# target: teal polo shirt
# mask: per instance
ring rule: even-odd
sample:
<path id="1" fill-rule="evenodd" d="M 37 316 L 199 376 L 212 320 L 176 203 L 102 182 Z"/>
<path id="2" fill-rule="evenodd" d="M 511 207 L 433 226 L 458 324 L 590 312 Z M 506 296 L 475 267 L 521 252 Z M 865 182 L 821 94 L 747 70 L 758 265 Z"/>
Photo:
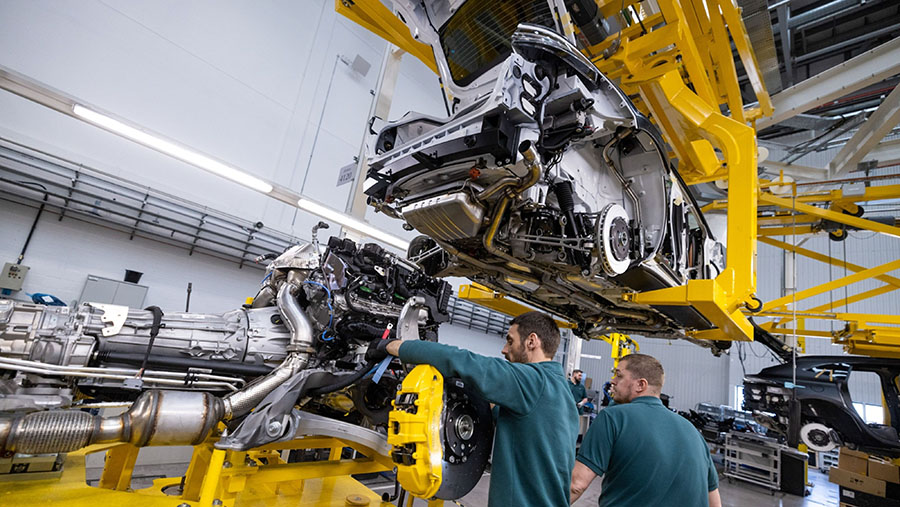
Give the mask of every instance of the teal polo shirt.
<path id="1" fill-rule="evenodd" d="M 401 343 L 399 358 L 406 363 L 429 364 L 437 368 L 444 377 L 460 377 L 485 399 L 495 404 L 496 421 L 488 503 L 489 507 L 569 506 L 569 495 L 578 429 L 577 413 L 561 364 L 551 361 L 523 364 L 510 362 L 504 359 L 483 356 L 451 346 L 425 341 L 409 341 Z"/>
<path id="2" fill-rule="evenodd" d="M 718 476 L 704 438 L 689 421 L 664 407 L 658 397 L 644 396 L 625 404 L 617 404 L 600 411 L 586 434 L 576 459 L 604 478 L 598 506 L 634 507 L 657 506 L 708 506 L 708 493 L 718 488 Z"/>
<path id="3" fill-rule="evenodd" d="M 576 404 L 587 397 L 586 387 L 581 382 L 575 383 L 570 382 L 569 385 L 572 395 Z M 582 414 L 584 410 L 583 407 L 577 407 L 578 413 Z"/>

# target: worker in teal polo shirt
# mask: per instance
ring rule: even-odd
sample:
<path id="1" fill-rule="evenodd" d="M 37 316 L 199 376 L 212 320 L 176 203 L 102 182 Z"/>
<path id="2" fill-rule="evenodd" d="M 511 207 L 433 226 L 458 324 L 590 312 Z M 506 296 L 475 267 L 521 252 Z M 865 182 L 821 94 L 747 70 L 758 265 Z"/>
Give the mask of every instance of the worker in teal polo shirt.
<path id="1" fill-rule="evenodd" d="M 572 374 L 572 380 L 569 386 L 580 416 L 584 411 L 584 405 L 588 400 L 586 394 L 586 389 L 582 382 L 583 375 L 583 371 L 579 369 L 575 369 Z"/>
<path id="2" fill-rule="evenodd" d="M 642 354 L 631 354 L 621 359 L 611 384 L 611 393 L 615 403 L 599 413 L 584 438 L 573 472 L 570 502 L 577 500 L 597 476 L 604 476 L 599 502 L 599 506 L 699 506 L 722 507 L 718 489 L 718 477 L 707 446 L 702 436 L 690 422 L 665 408 L 659 398 L 665 375 L 662 366 L 654 357 Z"/>
<path id="3" fill-rule="evenodd" d="M 567 506 L 578 430 L 576 411 L 562 366 L 552 360 L 560 341 L 559 331 L 552 318 L 539 312 L 528 312 L 515 318 L 511 323 L 502 353 L 507 360 L 483 356 L 451 346 L 425 341 L 384 341 L 374 344 L 375 348 L 398 357 L 408 363 L 433 365 L 446 377 L 458 377 L 468 383 L 483 397 L 498 407 L 494 441 L 488 506 L 492 507 L 509 506 Z M 371 345 L 366 357 L 379 359 Z"/>

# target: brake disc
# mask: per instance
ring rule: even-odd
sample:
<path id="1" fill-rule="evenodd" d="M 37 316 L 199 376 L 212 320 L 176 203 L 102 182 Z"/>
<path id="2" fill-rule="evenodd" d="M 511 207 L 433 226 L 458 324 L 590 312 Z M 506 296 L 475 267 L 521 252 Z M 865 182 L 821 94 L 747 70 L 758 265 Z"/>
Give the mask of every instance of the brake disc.
<path id="1" fill-rule="evenodd" d="M 489 404 L 459 379 L 449 379 L 445 382 L 441 374 L 431 365 L 419 365 L 405 378 L 394 401 L 394 408 L 389 415 L 388 443 L 393 446 L 391 457 L 397 467 L 397 477 L 402 487 L 415 496 L 428 499 L 433 498 L 452 500 L 462 497 L 476 485 L 483 473 L 490 455 L 493 433 L 493 422 Z"/>
<path id="2" fill-rule="evenodd" d="M 602 210 L 598 224 L 598 235 L 600 260 L 604 271 L 610 276 L 616 276 L 625 272 L 630 265 L 631 237 L 628 224 L 629 217 L 625 209 L 620 205 L 613 203 L 608 205 Z"/>
<path id="3" fill-rule="evenodd" d="M 822 424 L 809 422 L 801 427 L 800 434 L 802 441 L 811 449 L 818 452 L 828 452 L 838 447 L 838 437 L 832 429 Z"/>

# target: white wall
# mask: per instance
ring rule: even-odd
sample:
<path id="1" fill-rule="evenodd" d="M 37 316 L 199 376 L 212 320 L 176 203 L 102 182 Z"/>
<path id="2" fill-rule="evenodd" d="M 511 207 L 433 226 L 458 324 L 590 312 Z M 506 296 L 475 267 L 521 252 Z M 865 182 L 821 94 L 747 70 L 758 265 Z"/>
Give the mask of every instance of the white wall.
<path id="1" fill-rule="evenodd" d="M 250 172 L 342 209 L 354 185 L 335 186 L 339 168 L 353 161 L 359 150 L 386 42 L 336 13 L 330 0 L 272 0 L 255 2 L 167 1 L 145 3 L 115 0 L 0 2 L 0 64 L 99 108 Z M 318 219 L 271 199 L 0 90 L 0 134 L 145 185 L 233 214 L 264 222 L 268 226 L 304 238 Z M 408 56 L 403 59 L 391 116 L 415 108 L 433 114 L 444 114 L 436 76 L 421 63 Z M 352 61 L 358 54 L 372 65 L 365 78 L 336 60 L 339 54 Z M 381 227 L 401 233 L 399 222 L 390 220 Z"/>
<path id="2" fill-rule="evenodd" d="M 476 330 L 469 329 L 458 325 L 445 324 L 440 327 L 439 334 L 439 342 L 444 343 L 475 352 L 476 353 L 492 357 L 503 357 L 501 351 L 505 344 L 505 338 L 495 334 L 489 334 Z"/>
<path id="3" fill-rule="evenodd" d="M 684 341 L 673 341 L 633 336 L 640 346 L 640 353 L 648 354 L 660 360 L 665 372 L 665 382 L 662 392 L 671 396 L 670 407 L 680 410 L 686 410 L 701 402 L 720 404 L 727 399 L 727 386 L 724 381 L 727 377 L 728 357 L 715 357 L 705 349 Z M 593 379 L 592 389 L 597 390 L 612 377 L 613 362 L 610 356 L 611 346 L 605 342 L 597 340 L 583 343 L 582 354 L 602 356 L 603 359 L 581 358 L 580 368 L 584 371 L 585 376 Z"/>
<path id="4" fill-rule="evenodd" d="M 59 221 L 57 214 L 44 212 L 38 223 L 22 264 L 32 267 L 26 277 L 22 292 L 16 294 L 17 300 L 26 298 L 25 293 L 50 293 L 69 303 L 79 298 L 88 273 L 122 281 L 125 269 L 144 272 L 140 284 L 149 287 L 144 306 L 156 305 L 167 311 L 184 311 L 187 283 L 192 282 L 191 311 L 207 313 L 219 313 L 240 307 L 246 297 L 255 295 L 264 271 L 249 267 L 240 269 L 237 263 L 222 260 L 199 253 L 189 255 L 187 250 L 136 237 L 130 242 L 127 234 L 69 218 Z M 21 250 L 36 214 L 37 209 L 0 200 L 2 210 L 2 238 L 0 242 L 0 261 L 14 261 Z"/>
<path id="5" fill-rule="evenodd" d="M 272 0 L 255 2 L 167 1 L 145 3 L 116 0 L 38 1 L 0 3 L 0 65 L 41 82 L 75 98 L 266 179 L 272 180 L 342 210 L 354 185 L 336 186 L 338 171 L 358 154 L 387 43 L 335 12 L 332 0 Z M 53 293 L 67 301 L 77 298 L 88 273 L 120 279 L 124 267 L 145 272 L 142 282 L 151 286 L 147 303 L 183 305 L 186 282 L 193 281 L 192 310 L 217 312 L 233 308 L 254 292 L 260 271 L 167 247 L 68 219 L 60 222 L 48 216 L 41 221 L 25 263 L 32 266 L 24 290 Z M 9 93 L 0 90 L 0 136 L 41 149 L 70 160 L 251 221 L 261 221 L 269 228 L 307 239 L 318 218 L 267 197 Z M 444 109 L 436 76 L 413 57 L 403 57 L 390 116 L 397 117 L 411 109 L 441 116 Z M 14 260 L 27 233 L 34 210 L 0 201 L 0 260 Z M 339 54 L 352 61 L 358 54 L 372 65 L 364 78 L 337 60 Z M 380 228 L 405 236 L 397 220 L 379 219 Z"/>

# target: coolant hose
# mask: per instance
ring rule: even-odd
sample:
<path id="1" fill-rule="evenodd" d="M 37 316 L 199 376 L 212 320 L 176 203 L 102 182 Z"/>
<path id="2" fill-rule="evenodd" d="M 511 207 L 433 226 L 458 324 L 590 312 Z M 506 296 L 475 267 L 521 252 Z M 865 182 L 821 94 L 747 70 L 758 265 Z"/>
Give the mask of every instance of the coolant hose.
<path id="1" fill-rule="evenodd" d="M 310 389 L 303 395 L 310 396 L 317 396 L 337 391 L 354 383 L 363 377 L 377 365 L 377 361 L 369 361 L 360 369 L 355 371 L 354 373 L 341 376 L 339 380 L 331 384 Z"/>

